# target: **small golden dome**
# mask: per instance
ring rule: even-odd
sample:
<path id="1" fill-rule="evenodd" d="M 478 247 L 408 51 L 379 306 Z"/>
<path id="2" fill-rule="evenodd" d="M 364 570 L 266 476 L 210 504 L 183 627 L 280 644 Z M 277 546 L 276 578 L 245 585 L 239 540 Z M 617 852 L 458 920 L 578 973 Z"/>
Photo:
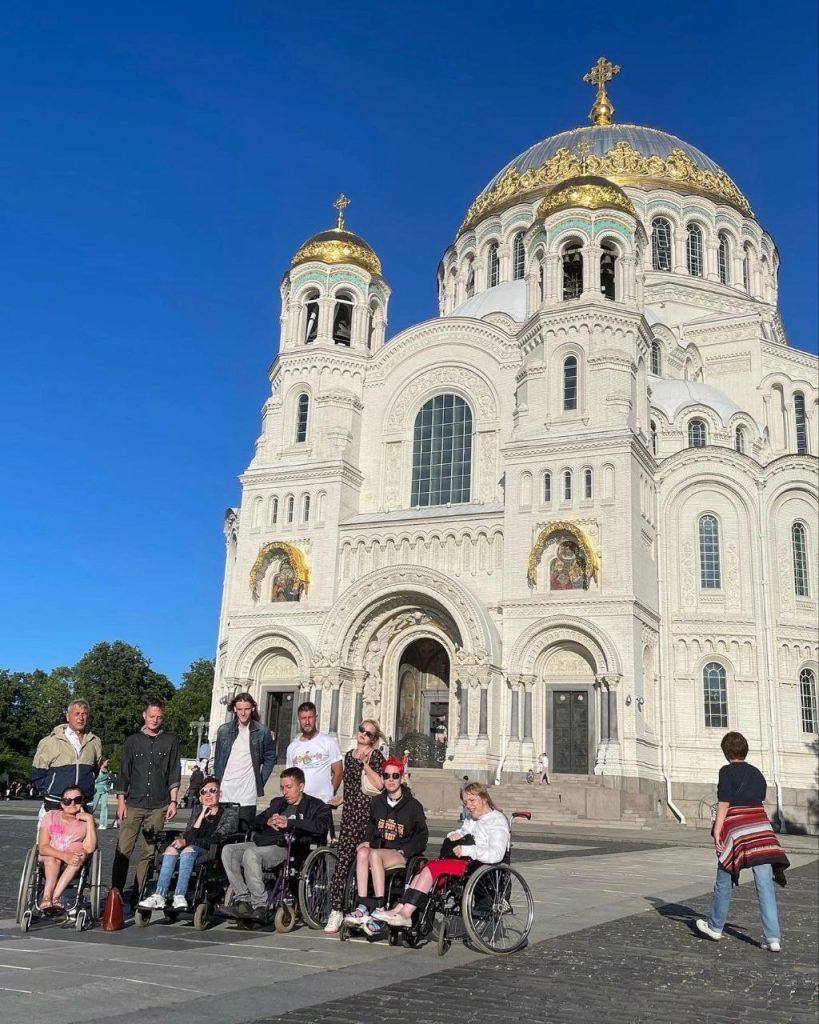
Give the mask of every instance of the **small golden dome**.
<path id="1" fill-rule="evenodd" d="M 336 227 L 315 234 L 301 245 L 291 260 L 292 267 L 311 261 L 316 261 L 332 264 L 351 264 L 361 267 L 374 276 L 381 276 L 381 266 L 380 261 L 371 246 L 360 236 L 344 228 L 344 209 L 350 202 L 342 193 L 333 205 L 338 211 Z"/>
<path id="2" fill-rule="evenodd" d="M 608 208 L 620 210 L 636 217 L 636 213 L 632 203 L 622 188 L 605 178 L 594 175 L 581 175 L 570 178 L 554 187 L 542 200 L 537 209 L 536 218 L 541 219 L 560 211 L 577 207 L 593 210 Z"/>

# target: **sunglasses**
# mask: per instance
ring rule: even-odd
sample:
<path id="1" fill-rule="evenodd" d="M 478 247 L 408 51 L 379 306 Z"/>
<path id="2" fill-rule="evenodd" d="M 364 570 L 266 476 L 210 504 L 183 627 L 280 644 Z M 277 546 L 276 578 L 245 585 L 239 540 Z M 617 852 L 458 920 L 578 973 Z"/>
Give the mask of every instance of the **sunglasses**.
<path id="1" fill-rule="evenodd" d="M 66 798 L 61 798 L 61 804 L 64 806 L 78 805 L 82 805 L 84 801 L 84 796 L 76 796 L 78 797 Z"/>
<path id="2" fill-rule="evenodd" d="M 391 772 L 382 773 L 382 778 L 386 780 L 387 779 L 398 779 L 402 778 L 401 773 L 395 772 L 389 773 Z"/>
<path id="3" fill-rule="evenodd" d="M 358 728 L 358 732 L 373 740 L 376 738 L 374 733 L 366 729 L 362 723 Z"/>
<path id="4" fill-rule="evenodd" d="M 208 787 L 200 789 L 200 795 L 212 794 L 216 794 L 219 790 L 215 787 Z"/>

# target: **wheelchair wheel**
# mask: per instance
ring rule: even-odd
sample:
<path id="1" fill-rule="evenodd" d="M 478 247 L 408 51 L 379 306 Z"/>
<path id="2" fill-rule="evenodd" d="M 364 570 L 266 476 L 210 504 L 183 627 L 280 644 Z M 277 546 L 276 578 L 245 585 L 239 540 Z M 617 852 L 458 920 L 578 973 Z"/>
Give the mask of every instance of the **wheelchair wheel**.
<path id="1" fill-rule="evenodd" d="M 145 910 L 137 908 L 134 913 L 134 922 L 136 926 L 141 928 L 149 925 L 150 924 L 152 912 L 149 910 Z"/>
<path id="2" fill-rule="evenodd" d="M 33 915 L 31 910 L 25 910 L 22 915 L 20 922 L 20 927 L 23 933 L 28 932 L 32 922 Z"/>
<path id="3" fill-rule="evenodd" d="M 446 917 L 442 917 L 439 924 L 437 939 L 437 951 L 439 956 L 444 956 L 448 951 L 451 946 L 451 940 L 448 936 L 449 928 L 449 924 Z"/>
<path id="4" fill-rule="evenodd" d="M 286 905 L 282 905 L 276 908 L 274 915 L 274 927 L 277 932 L 282 933 L 287 933 L 291 931 L 295 925 L 296 919 L 295 909 Z"/>
<path id="5" fill-rule="evenodd" d="M 468 879 L 463 892 L 461 910 L 468 939 L 480 951 L 492 954 L 506 954 L 514 952 L 526 945 L 533 921 L 533 898 L 526 882 L 517 871 L 505 864 L 483 865 Z"/>
<path id="6" fill-rule="evenodd" d="M 330 911 L 330 887 L 338 862 L 338 855 L 336 851 L 328 848 L 320 848 L 311 852 L 304 863 L 299 880 L 298 889 L 298 898 L 299 908 L 303 919 L 311 929 L 322 929 L 326 925 Z"/>
<path id="7" fill-rule="evenodd" d="M 96 921 L 100 919 L 102 907 L 101 888 L 101 874 L 102 860 L 99 848 L 93 853 L 89 866 L 87 880 L 89 887 L 88 893 L 89 911 L 90 921 Z"/>
<path id="8" fill-rule="evenodd" d="M 19 883 L 15 918 L 17 925 L 22 925 L 24 912 L 33 904 L 37 892 L 31 892 L 32 888 L 36 888 L 38 871 L 37 859 L 38 853 L 36 843 L 28 851 Z"/>
<path id="9" fill-rule="evenodd" d="M 198 930 L 203 931 L 207 929 L 212 918 L 212 909 L 209 903 L 205 902 L 197 905 L 194 912 L 193 921 L 194 927 Z"/>
<path id="10" fill-rule="evenodd" d="M 81 932 L 85 929 L 87 921 L 87 915 L 85 909 L 80 909 L 77 913 L 74 922 L 75 931 Z"/>

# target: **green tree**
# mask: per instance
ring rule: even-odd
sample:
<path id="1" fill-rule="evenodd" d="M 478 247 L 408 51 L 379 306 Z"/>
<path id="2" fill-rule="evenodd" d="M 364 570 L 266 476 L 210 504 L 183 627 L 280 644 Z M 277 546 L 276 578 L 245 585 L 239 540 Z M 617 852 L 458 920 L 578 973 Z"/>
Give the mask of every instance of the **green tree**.
<path id="1" fill-rule="evenodd" d="M 202 717 L 209 719 L 214 677 L 214 661 L 205 659 L 194 660 L 182 677 L 182 683 L 173 696 L 166 709 L 165 727 L 177 736 L 183 756 L 196 757 L 196 732 L 191 735 L 190 723 Z"/>
<path id="2" fill-rule="evenodd" d="M 21 780 L 29 777 L 32 756 L 40 739 L 64 719 L 64 713 L 71 696 L 71 689 L 65 674 L 66 670 L 56 669 L 50 674 L 37 670 L 30 672 L 11 672 L 0 669 L 0 708 L 4 709 L 0 721 L 0 769 Z"/>
<path id="3" fill-rule="evenodd" d="M 149 661 L 139 648 L 121 641 L 96 643 L 70 670 L 70 678 L 73 684 L 74 696 L 84 698 L 91 707 L 90 728 L 101 738 L 104 755 L 111 757 L 113 767 L 118 768 L 121 745 L 126 736 L 138 730 L 142 724 L 141 714 L 148 697 L 168 702 L 174 694 L 174 689 L 167 677 L 153 670 Z"/>

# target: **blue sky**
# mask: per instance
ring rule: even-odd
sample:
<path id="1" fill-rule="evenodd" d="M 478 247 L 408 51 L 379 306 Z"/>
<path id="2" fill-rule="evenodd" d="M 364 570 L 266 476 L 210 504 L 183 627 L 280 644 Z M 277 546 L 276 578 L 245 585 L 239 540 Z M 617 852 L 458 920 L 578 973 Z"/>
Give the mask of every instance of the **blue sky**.
<path id="1" fill-rule="evenodd" d="M 303 238 L 331 223 L 331 202 L 342 189 L 353 199 L 347 223 L 376 247 L 392 289 L 389 334 L 435 314 L 435 267 L 471 200 L 502 165 L 539 138 L 585 122 L 593 92 L 580 78 L 602 52 L 623 67 L 612 89 L 618 119 L 668 129 L 707 152 L 736 180 L 781 249 L 781 306 L 792 345 L 817 350 L 816 7 L 800 1 L 774 11 L 770 4 L 530 4 L 525 8 L 482 2 L 438 4 L 200 2 L 192 3 L 7 5 L 0 29 L 0 97 L 5 125 L 0 169 L 3 199 L 2 348 L 0 491 L 6 498 L 6 541 L 0 585 L 0 666 L 22 669 L 72 663 L 95 641 L 121 639 L 137 644 L 175 682 L 192 658 L 213 655 L 223 565 L 222 514 L 240 496 L 236 476 L 250 461 L 277 341 L 279 278 Z"/>

